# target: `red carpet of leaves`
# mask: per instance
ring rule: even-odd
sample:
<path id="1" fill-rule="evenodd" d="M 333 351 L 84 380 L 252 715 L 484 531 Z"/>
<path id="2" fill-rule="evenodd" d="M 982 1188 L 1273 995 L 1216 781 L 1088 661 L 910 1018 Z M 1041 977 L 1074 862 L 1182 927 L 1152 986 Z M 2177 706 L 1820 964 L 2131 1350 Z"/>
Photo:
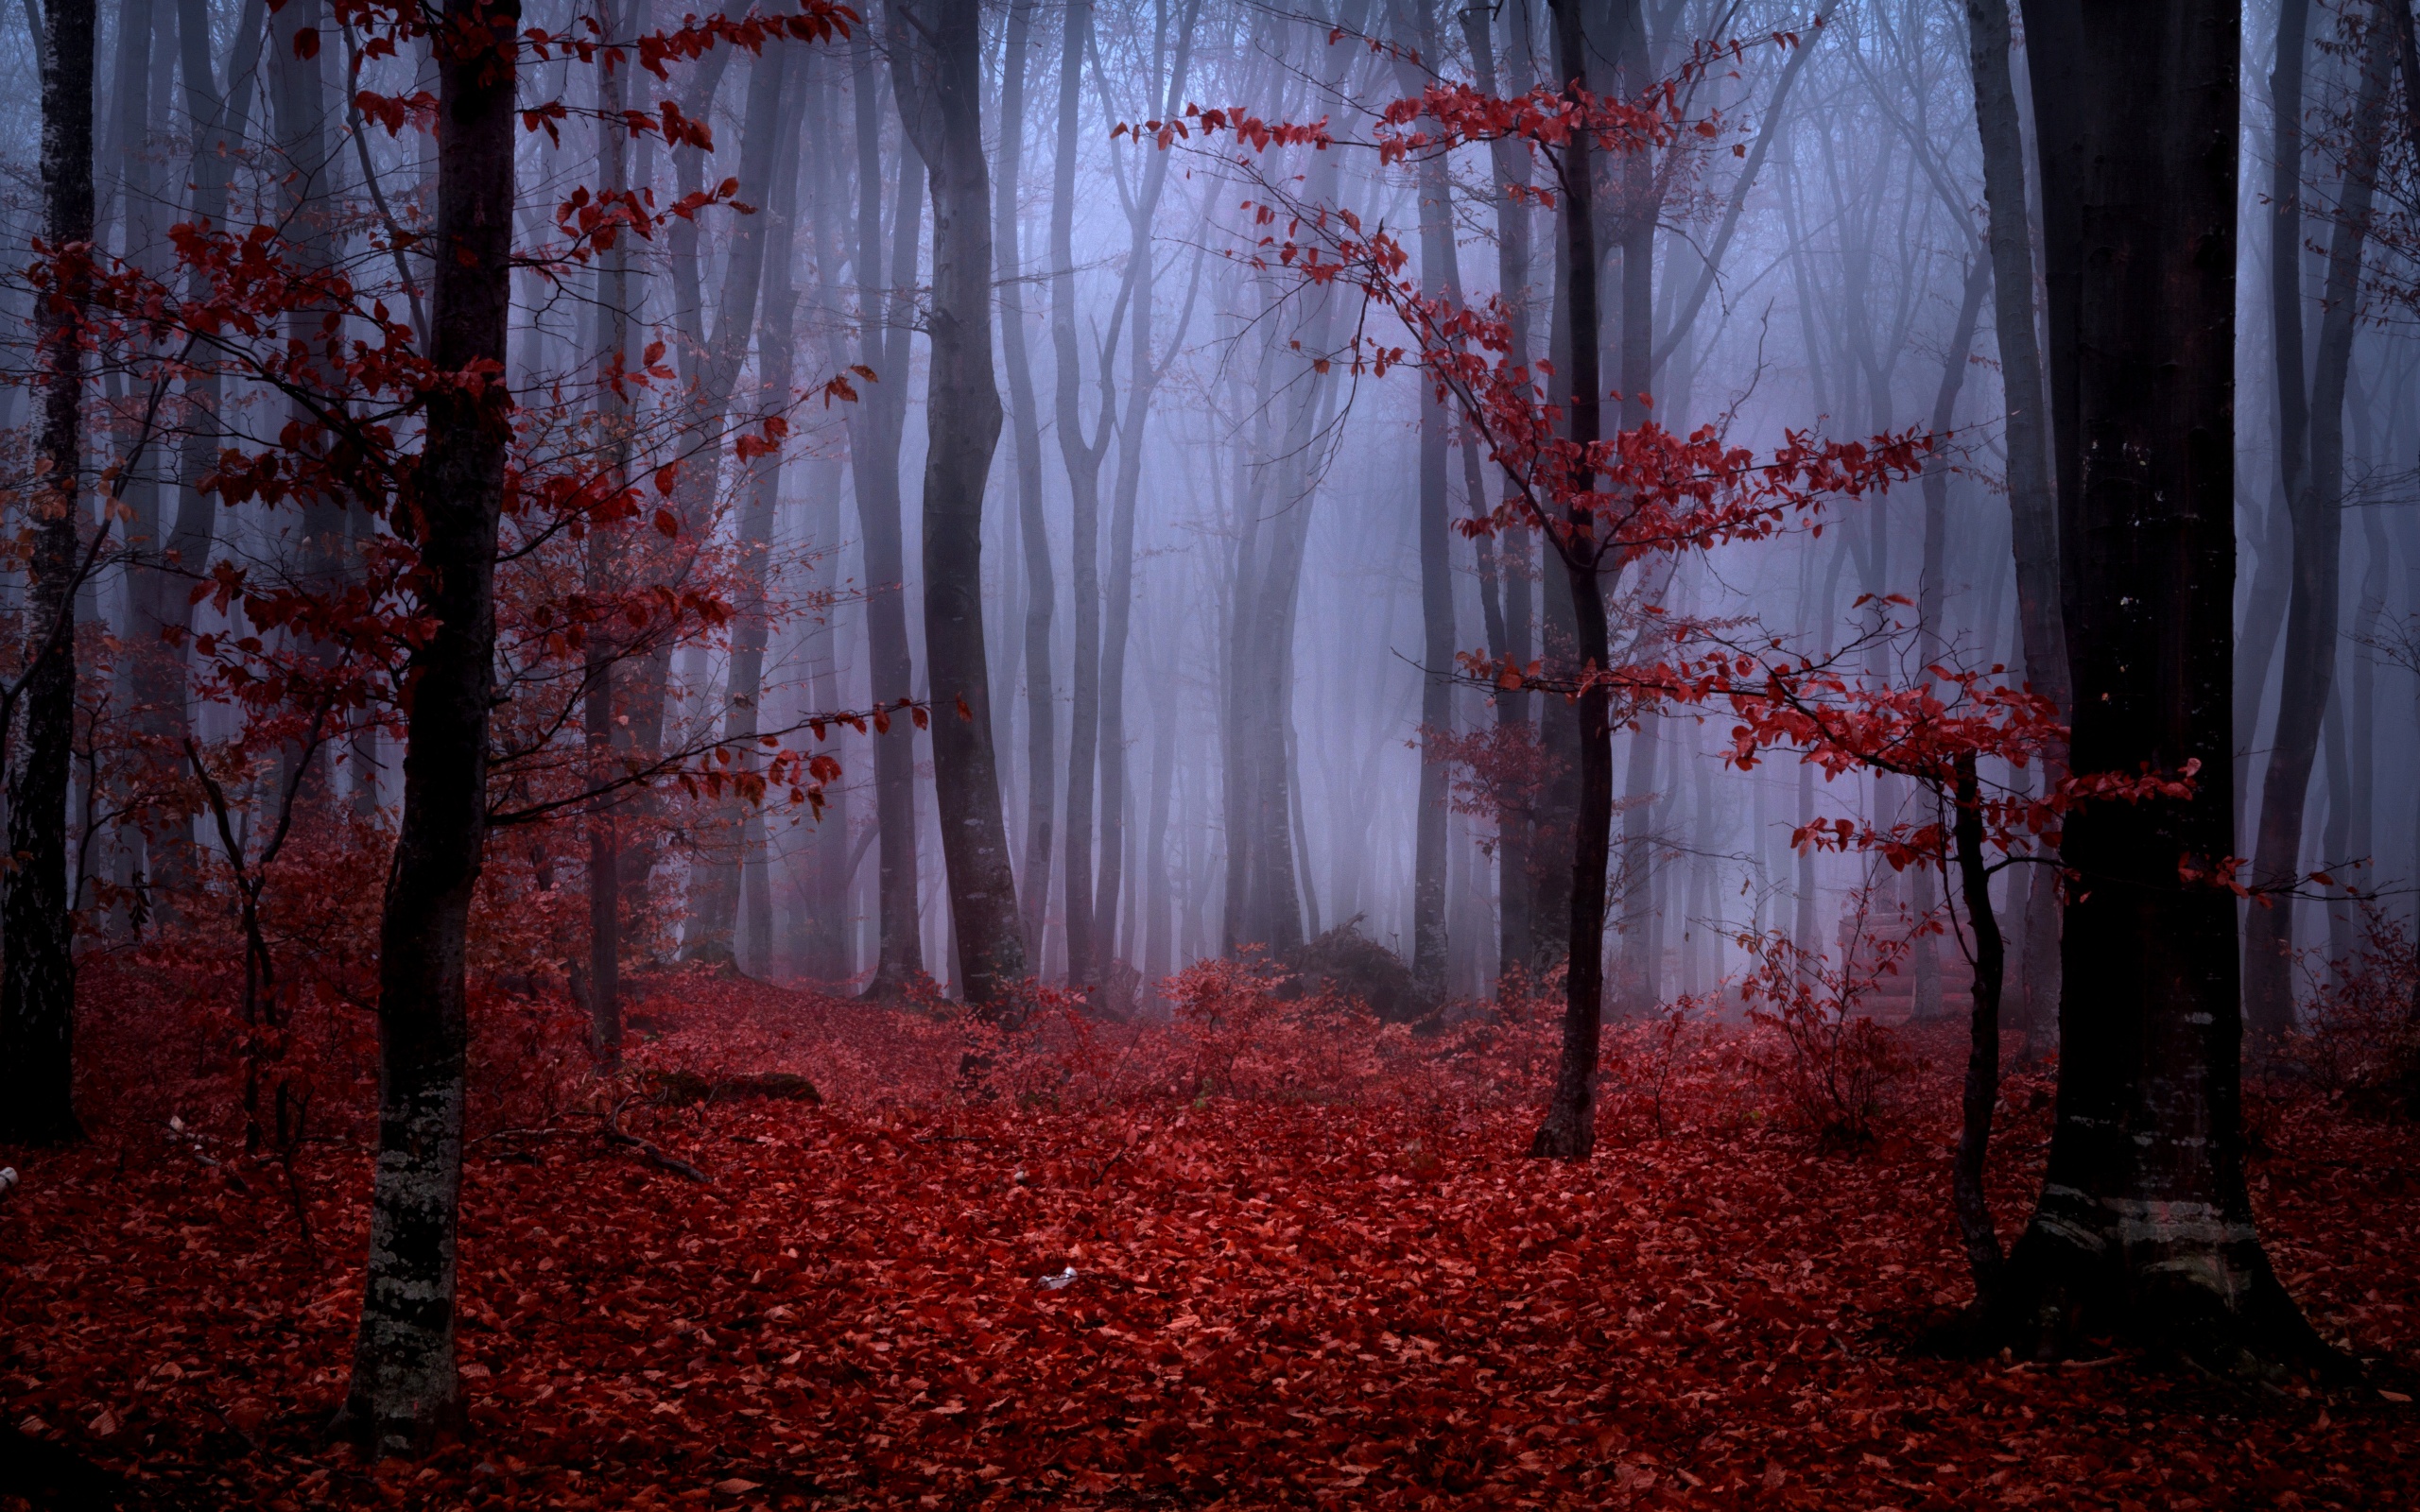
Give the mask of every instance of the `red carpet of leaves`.
<path id="1" fill-rule="evenodd" d="M 704 1074 L 796 1070 L 826 1082 L 827 1103 L 745 1098 L 625 1111 L 624 1125 L 711 1175 L 700 1186 L 607 1143 L 578 1115 L 478 1142 L 466 1173 L 463 1348 L 474 1435 L 423 1464 L 368 1469 L 321 1432 L 342 1391 L 356 1302 L 369 1161 L 348 1144 L 312 1149 L 301 1163 L 316 1256 L 274 1166 L 208 1167 L 152 1131 L 117 1129 L 63 1155 L 0 1150 L 25 1181 L 0 1203 L 0 1408 L 8 1424 L 91 1456 L 164 1506 L 1041 1506 L 2407 1507 L 2420 1496 L 2415 1410 L 2370 1399 L 2255 1396 L 2130 1355 L 2049 1368 L 1929 1359 L 1910 1347 L 1923 1322 L 1966 1292 L 1945 1208 L 1949 1042 L 1931 1044 L 1880 1147 L 1830 1155 L 1771 1117 L 1726 1030 L 1692 1037 L 1667 1061 L 1649 1034 L 1618 1045 L 1599 1155 L 1579 1169 L 1519 1159 L 1532 1112 L 1489 1074 L 1529 1070 L 1542 1033 L 1392 1052 L 1412 1074 L 1349 1080 L 1351 1099 L 1232 1073 L 1233 1095 L 1144 1095 L 1176 1062 L 1162 1031 L 1117 1030 L 1037 1058 L 1039 1092 L 970 1103 L 947 1090 L 956 1039 L 909 1015 L 704 985 L 648 1006 L 641 1064 Z M 2325 1331 L 2401 1380 L 2420 1353 L 2420 1168 L 2410 1133 L 2303 1106 L 2260 1106 L 2258 1182 L 2277 1262 Z M 2018 1079 L 1997 1183 L 2013 1226 L 2048 1123 L 2042 1082 Z"/>

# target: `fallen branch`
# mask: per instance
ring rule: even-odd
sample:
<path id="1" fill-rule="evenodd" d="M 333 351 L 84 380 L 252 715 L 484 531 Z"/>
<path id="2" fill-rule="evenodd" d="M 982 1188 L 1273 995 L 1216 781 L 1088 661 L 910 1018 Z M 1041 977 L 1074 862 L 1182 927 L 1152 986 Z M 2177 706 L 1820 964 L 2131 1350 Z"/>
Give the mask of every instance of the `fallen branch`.
<path id="1" fill-rule="evenodd" d="M 680 1175 L 700 1184 L 711 1184 L 711 1177 L 696 1165 L 666 1154 L 651 1142 L 627 1132 L 619 1125 L 618 1116 L 620 1109 L 616 1108 L 605 1114 L 603 1135 L 608 1144 L 635 1148 L 649 1164 Z"/>

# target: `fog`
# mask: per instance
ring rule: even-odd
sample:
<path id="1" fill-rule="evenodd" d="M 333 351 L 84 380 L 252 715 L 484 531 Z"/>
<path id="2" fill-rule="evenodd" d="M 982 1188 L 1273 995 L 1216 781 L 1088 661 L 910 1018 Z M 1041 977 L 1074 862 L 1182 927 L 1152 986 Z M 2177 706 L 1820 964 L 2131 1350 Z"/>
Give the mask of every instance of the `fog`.
<path id="1" fill-rule="evenodd" d="M 709 625 L 665 650 L 664 747 L 729 741 L 738 708 L 769 731 L 909 698 L 985 720 L 1029 968 L 1119 1012 L 1154 1011 L 1156 984 L 1193 961 L 1357 931 L 1404 960 L 1427 1004 L 1475 1004 L 1561 959 L 1543 817 L 1568 699 L 1467 675 L 1454 653 L 1569 663 L 1537 534 L 1448 527 L 1506 499 L 1503 473 L 1410 362 L 1380 372 L 1356 351 L 1416 344 L 1389 308 L 1273 260 L 1252 204 L 1342 210 L 1400 238 L 1421 286 L 1504 303 L 1534 363 L 1558 329 L 1558 214 L 1505 189 L 1526 148 L 1379 153 L 1380 112 L 1436 79 L 1553 86 L 1548 15 L 1535 3 L 1449 12 L 1426 0 L 1301 8 L 1207 0 L 1016 4 L 981 11 L 979 113 L 990 174 L 994 367 L 1004 415 L 980 512 L 983 696 L 933 682 L 925 515 L 936 210 L 902 119 L 892 54 L 909 23 L 878 6 L 844 43 L 731 47 L 611 75 L 562 55 L 524 68 L 521 106 L 567 110 L 519 137 L 510 375 L 536 453 L 598 408 L 599 344 L 616 308 L 664 375 L 635 393 L 633 478 L 680 461 L 669 487 L 689 535 L 742 553 L 762 529 L 761 671 L 731 629 Z M 1667 80 L 1686 130 L 1606 168 L 1599 205 L 1602 373 L 1657 425 L 1768 453 L 1791 438 L 1930 437 L 1924 472 L 1757 540 L 1647 558 L 1608 579 L 1616 647 L 1638 654 L 1671 615 L 1818 655 L 1849 644 L 1874 678 L 1918 678 L 1933 662 L 2032 680 L 2012 525 L 2011 413 L 2002 335 L 2007 301 L 1995 286 L 1967 13 L 1945 3 L 1672 4 L 1587 9 L 1593 83 L 1629 96 Z M 2420 792 L 2391 778 L 2413 753 L 2420 704 L 2405 627 L 2420 610 L 2411 306 L 2411 143 L 2361 97 L 2366 10 L 2312 9 L 2299 164 L 2276 178 L 2270 80 L 2279 18 L 2246 11 L 2237 380 L 2237 852 L 2269 874 L 2327 873 L 2279 908 L 2309 984 L 2359 947 L 2358 890 L 2403 915 L 2420 865 Z M 97 236 L 114 257 L 165 269 L 169 227 L 195 215 L 199 106 L 248 95 L 223 143 L 227 225 L 297 228 L 401 314 L 412 237 L 436 214 L 426 108 L 387 129 L 347 100 L 435 87 L 424 59 L 365 58 L 317 0 L 277 10 L 216 0 L 121 0 L 101 15 Z M 1919 785 L 1854 769 L 1830 777 L 1781 750 L 1735 765 L 1728 713 L 1708 705 L 1651 712 L 1615 731 L 1616 838 L 1605 934 L 1616 1009 L 1717 998 L 1766 930 L 1829 950 L 1863 905 L 1901 932 L 1946 906 L 1936 872 L 1792 845 L 1817 820 L 1899 821 L 1931 799 Z M 932 731 L 902 714 L 884 737 L 837 725 L 795 739 L 840 762 L 819 807 L 773 802 L 732 827 L 674 803 L 645 881 L 664 923 L 637 954 L 734 959 L 748 973 L 846 988 L 959 973 Z M 32 48 L 2 60 L 10 359 L 29 371 L 39 120 Z M 614 305 L 604 259 L 570 257 L 566 200 L 607 180 L 607 139 L 654 206 L 733 180 L 724 199 L 626 239 L 627 302 Z M 2050 871 L 2013 867 L 1996 883 L 2014 930 L 2011 1012 L 2041 1026 L 2054 996 L 2056 910 L 2028 903 Z M 287 561 L 299 512 L 252 502 L 220 510 L 216 559 Z M 670 9 L 538 3 L 523 24 L 567 37 L 675 26 Z M 138 456 L 135 511 L 157 537 L 196 480 L 174 443 Z M 2348 162 L 2385 162 L 2347 287 L 2329 284 Z M 712 149 L 598 129 L 605 90 L 652 115 L 668 100 L 711 129 Z M 1202 129 L 1192 105 L 1327 128 L 1332 145 L 1256 147 Z M 1892 1011 L 1940 1013 L 1958 950 L 1922 936 Z M 391 806 L 402 795 L 394 731 L 362 730 L 348 747 L 354 789 Z M 87 817 L 76 842 L 95 876 L 133 875 L 147 842 Z M 267 447 L 286 413 L 263 386 L 232 380 L 224 424 Z M 96 575 L 82 616 L 135 639 L 132 564 Z M 2311 390 L 2280 404 L 2275 289 L 2290 289 Z M 769 517 L 750 524 L 756 463 L 732 441 L 784 415 Z M 120 447 L 149 379 L 130 361 L 100 373 Z M 194 726 L 223 739 L 236 716 L 196 686 Z M 0 413 L 22 462 L 28 390 L 7 387 Z M 1508 805 L 1502 775 L 1527 748 L 1539 791 Z M 2019 131 L 2033 132 L 2022 36 L 2012 55 Z M 2299 542 L 2290 496 L 2316 489 Z M 194 630 L 236 628 L 205 602 Z"/>

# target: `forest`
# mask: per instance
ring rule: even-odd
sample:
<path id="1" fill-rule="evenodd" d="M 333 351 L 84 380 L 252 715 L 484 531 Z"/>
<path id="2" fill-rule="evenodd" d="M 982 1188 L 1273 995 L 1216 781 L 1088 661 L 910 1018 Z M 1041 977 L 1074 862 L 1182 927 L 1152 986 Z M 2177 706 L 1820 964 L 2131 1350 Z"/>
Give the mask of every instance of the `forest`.
<path id="1" fill-rule="evenodd" d="M 2420 785 L 2392 776 L 2420 755 L 2420 20 L 2394 0 L 22 0 L 0 26 L 0 1512 L 59 1507 L 2402 1507 L 2420 1502 Z"/>

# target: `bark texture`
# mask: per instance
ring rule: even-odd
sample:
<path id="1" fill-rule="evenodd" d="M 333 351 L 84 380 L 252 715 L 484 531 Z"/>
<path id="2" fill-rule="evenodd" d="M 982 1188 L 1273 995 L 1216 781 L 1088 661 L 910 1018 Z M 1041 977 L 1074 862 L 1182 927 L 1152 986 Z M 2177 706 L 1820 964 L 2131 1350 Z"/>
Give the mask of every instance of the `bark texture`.
<path id="1" fill-rule="evenodd" d="M 24 1143 L 64 1142 L 80 1135 L 73 1098 L 74 962 L 67 876 L 67 800 L 76 713 L 75 610 L 81 576 L 83 342 L 95 216 L 93 113 L 95 56 L 95 0 L 53 0 L 43 12 L 41 164 L 43 242 L 54 272 L 48 287 L 36 291 L 38 481 L 26 573 L 25 673 L 0 710 L 0 743 L 18 736 L 7 765 L 10 866 L 0 877 L 0 1139 Z"/>
<path id="2" fill-rule="evenodd" d="M 2263 885 L 2292 886 L 2301 872 L 2307 805 L 2323 727 L 2329 716 L 2339 651 L 2346 392 L 2360 304 L 2361 266 L 2372 217 L 2396 31 L 2383 7 L 2375 11 L 2364 45 L 2341 189 L 2329 240 L 2323 312 L 2303 426 L 2305 451 L 2290 506 L 2292 560 L 2276 722 L 2264 775 L 2254 862 L 2255 876 Z M 2292 944 L 2295 909 L 2290 900 L 2278 899 L 2273 907 L 2251 909 L 2246 919 L 2245 1005 L 2256 1055 L 2273 1055 L 2294 1022 Z"/>
<path id="3" fill-rule="evenodd" d="M 904 144 L 897 166 L 891 271 L 884 283 L 880 93 L 868 29 L 860 26 L 851 38 L 858 185 L 856 263 L 860 300 L 861 362 L 878 375 L 849 418 L 851 463 L 864 551 L 870 699 L 884 704 L 913 695 L 914 675 L 907 631 L 899 455 L 908 376 L 909 341 L 925 178 L 912 147 Z M 914 790 L 914 733 L 910 721 L 899 717 L 873 738 L 877 836 L 877 958 L 867 996 L 891 997 L 924 972 L 918 907 L 917 817 Z"/>
<path id="4" fill-rule="evenodd" d="M 2061 530 L 2076 766 L 2083 771 L 2196 771 L 2189 798 L 2083 806 L 2066 827 L 2066 859 L 2082 879 L 2066 917 L 2057 1117 L 2042 1197 L 2014 1254 L 1998 1314 L 2021 1343 L 2048 1355 L 2106 1334 L 2153 1339 L 2231 1366 L 2271 1352 L 2320 1352 L 2271 1267 L 2255 1228 L 2242 1165 L 2235 899 L 2222 888 L 2180 880 L 2180 868 L 2224 856 L 2231 837 L 2231 645 L 2234 533 L 2232 401 L 2238 13 L 2221 0 L 2078 9 L 2071 0 L 2034 0 L 2026 12 L 2037 90 L 2052 78 L 2068 94 L 2040 119 L 2053 299 L 2050 327 L 2060 467 L 2078 486 L 2062 496 Z"/>
<path id="5" fill-rule="evenodd" d="M 379 964 L 380 1119 L 365 1292 L 344 1418 L 378 1454 L 411 1452 L 463 1423 L 455 1347 L 457 1248 L 465 1085 L 466 930 L 487 828 L 485 791 L 494 637 L 493 570 L 511 407 L 504 378 L 510 298 L 517 0 L 489 0 L 476 13 L 487 25 L 460 29 L 440 43 L 439 157 L 431 360 L 456 381 L 431 393 L 424 445 L 404 520 L 421 553 L 415 592 L 436 628 L 411 659 L 401 822 L 383 904 Z"/>
<path id="6" fill-rule="evenodd" d="M 1596 1076 L 1601 1033 L 1604 923 L 1612 812 L 1612 752 L 1606 691 L 1597 685 L 1574 703 L 1579 761 L 1568 905 L 1564 1017 L 1557 1073 L 1549 1108 L 1530 1147 L 1533 1157 L 1582 1160 L 1594 1152 Z M 1584 446 L 1599 440 L 1601 421 L 1596 280 L 1584 273 L 1597 266 L 1592 150 L 1586 133 L 1579 133 L 1564 147 L 1559 165 L 1561 226 L 1567 266 L 1577 272 L 1564 283 L 1569 295 L 1558 310 L 1568 342 L 1566 402 L 1570 439 Z M 1565 581 L 1574 613 L 1574 661 L 1604 668 L 1609 659 L 1608 623 L 1595 559 L 1586 550 L 1584 511 L 1575 511 L 1569 525 L 1578 539 L 1564 546 Z M 1556 73 L 1570 85 L 1584 83 L 1585 43 L 1580 0 L 1555 0 Z M 1592 479 L 1573 478 L 1574 488 L 1589 488 Z"/>
<path id="7" fill-rule="evenodd" d="M 981 516 L 986 479 L 1004 417 L 993 373 L 991 189 L 981 136 L 979 7 L 977 0 L 898 1 L 915 41 L 894 32 L 893 75 L 904 121 L 928 168 L 934 210 L 934 266 L 927 413 L 930 434 L 924 487 L 923 548 L 925 641 L 935 716 L 930 725 L 942 847 L 959 955 L 958 979 L 966 1001 L 982 1008 L 1001 1005 L 1027 971 L 994 753 L 981 599 Z"/>

